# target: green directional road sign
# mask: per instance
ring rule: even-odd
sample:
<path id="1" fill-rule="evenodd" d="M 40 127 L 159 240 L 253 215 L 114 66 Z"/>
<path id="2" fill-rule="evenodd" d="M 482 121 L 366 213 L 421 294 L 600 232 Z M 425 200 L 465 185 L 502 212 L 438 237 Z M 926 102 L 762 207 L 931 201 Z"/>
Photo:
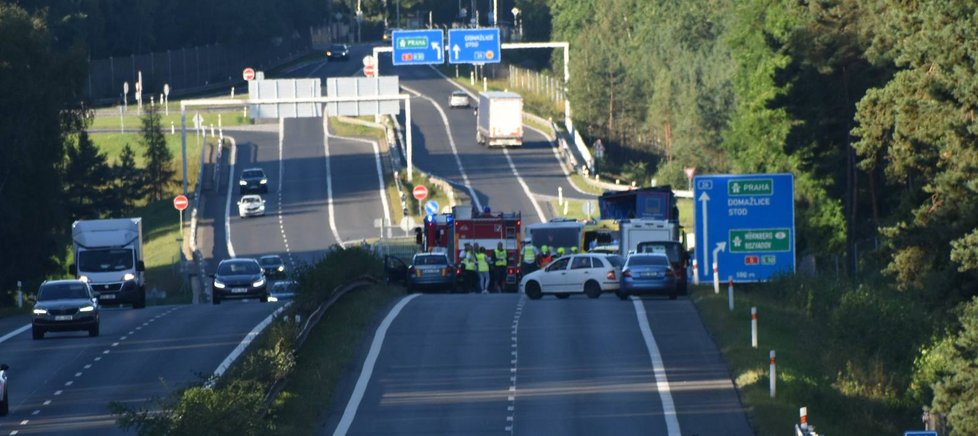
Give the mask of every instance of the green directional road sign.
<path id="1" fill-rule="evenodd" d="M 732 253 L 767 252 L 781 252 L 790 251 L 790 228 L 777 228 L 775 229 L 731 229 L 729 232 L 729 248 Z"/>
<path id="2" fill-rule="evenodd" d="M 423 36 L 416 36 L 412 37 L 403 37 L 398 40 L 398 47 L 404 49 L 424 49 L 428 48 L 429 41 L 427 37 Z"/>
<path id="3" fill-rule="evenodd" d="M 773 179 L 732 179 L 728 181 L 728 196 L 769 196 L 773 194 Z"/>

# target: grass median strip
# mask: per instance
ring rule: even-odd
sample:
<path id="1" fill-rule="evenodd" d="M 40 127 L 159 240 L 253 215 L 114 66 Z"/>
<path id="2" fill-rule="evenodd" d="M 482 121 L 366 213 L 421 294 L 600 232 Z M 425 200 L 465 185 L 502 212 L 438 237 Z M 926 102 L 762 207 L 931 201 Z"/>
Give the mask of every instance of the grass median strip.
<path id="1" fill-rule="evenodd" d="M 403 290 L 383 285 L 374 285 L 350 293 L 339 300 L 313 329 L 298 357 L 296 368 L 277 401 L 276 434 L 288 435 L 299 434 L 312 434 L 327 412 L 334 398 L 336 388 L 347 368 L 353 365 L 356 351 L 361 343 L 371 332 L 371 328 L 393 302 L 404 295 Z"/>

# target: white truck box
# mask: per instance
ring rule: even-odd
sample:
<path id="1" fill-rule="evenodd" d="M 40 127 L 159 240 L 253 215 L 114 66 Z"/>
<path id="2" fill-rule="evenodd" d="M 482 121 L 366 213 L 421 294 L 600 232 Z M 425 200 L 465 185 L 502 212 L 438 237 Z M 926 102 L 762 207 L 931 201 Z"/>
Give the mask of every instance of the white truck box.
<path id="1" fill-rule="evenodd" d="M 488 146 L 523 146 L 523 100 L 520 95 L 512 92 L 491 91 L 479 93 L 479 98 L 477 130 L 477 143 Z"/>

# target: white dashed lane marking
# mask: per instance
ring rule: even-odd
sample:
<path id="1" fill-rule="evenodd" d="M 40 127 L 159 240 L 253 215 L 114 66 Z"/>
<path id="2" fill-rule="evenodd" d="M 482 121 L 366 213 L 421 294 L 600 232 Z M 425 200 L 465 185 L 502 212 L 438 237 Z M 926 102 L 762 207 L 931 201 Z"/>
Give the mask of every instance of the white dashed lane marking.
<path id="1" fill-rule="evenodd" d="M 508 397 L 507 413 L 505 431 L 511 434 L 514 434 L 515 412 L 515 404 L 517 388 L 518 352 L 518 329 L 523 307 L 525 303 L 525 297 L 521 296 L 517 305 L 513 321 L 511 335 L 511 341 L 512 355 L 510 372 L 511 372 L 510 380 L 511 384 L 509 388 L 510 395 Z"/>

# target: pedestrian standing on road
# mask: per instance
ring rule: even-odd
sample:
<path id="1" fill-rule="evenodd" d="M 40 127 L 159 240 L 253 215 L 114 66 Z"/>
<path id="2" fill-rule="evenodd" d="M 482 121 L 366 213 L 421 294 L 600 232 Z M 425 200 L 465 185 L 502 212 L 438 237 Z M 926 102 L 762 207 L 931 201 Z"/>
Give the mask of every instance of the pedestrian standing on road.
<path id="1" fill-rule="evenodd" d="M 545 251 L 541 254 L 539 264 L 539 268 L 543 269 L 544 268 L 552 262 L 553 258 L 553 257 L 549 250 L 548 250 L 546 251 Z"/>
<path id="2" fill-rule="evenodd" d="M 536 270 L 539 253 L 538 249 L 533 244 L 531 238 L 525 238 L 522 250 L 522 265 L 521 272 L 523 276 Z"/>
<path id="3" fill-rule="evenodd" d="M 490 270 L 488 258 L 484 247 L 480 247 L 480 251 L 476 253 L 477 267 L 479 278 L 480 289 L 482 294 L 488 293 L 490 278 Z"/>
<path id="4" fill-rule="evenodd" d="M 469 292 L 477 292 L 477 286 L 478 276 L 476 264 L 476 258 L 474 253 L 472 247 L 467 247 L 463 261 L 464 269 L 464 275 L 465 289 Z"/>
<path id="5" fill-rule="evenodd" d="M 503 247 L 503 243 L 499 242 L 493 254 L 493 262 L 494 260 L 493 270 L 492 287 L 495 292 L 503 292 L 505 282 L 506 270 L 508 263 L 507 252 Z"/>

